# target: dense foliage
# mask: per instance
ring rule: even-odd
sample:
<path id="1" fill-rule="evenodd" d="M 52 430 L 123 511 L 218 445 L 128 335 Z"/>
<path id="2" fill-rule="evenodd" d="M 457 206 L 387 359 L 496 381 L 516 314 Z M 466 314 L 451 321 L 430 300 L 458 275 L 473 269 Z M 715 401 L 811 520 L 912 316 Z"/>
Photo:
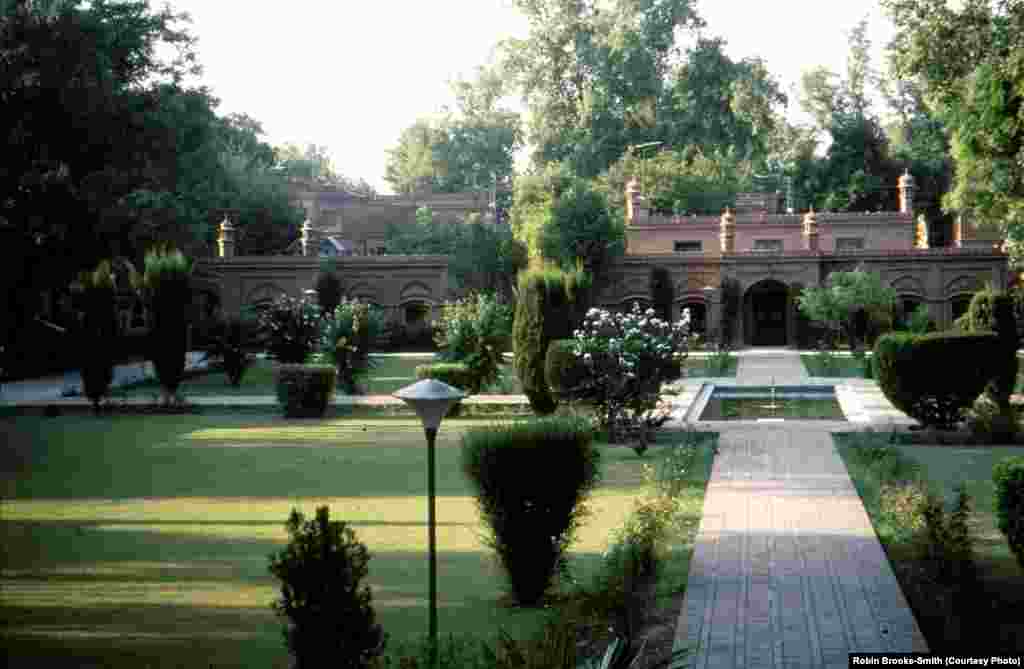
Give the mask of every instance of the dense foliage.
<path id="1" fill-rule="evenodd" d="M 332 311 L 325 314 L 320 325 L 320 350 L 327 361 L 335 365 L 337 372 L 337 384 L 344 394 L 360 394 L 359 380 L 364 377 L 373 365 L 369 353 L 374 343 L 384 333 L 385 319 L 383 311 L 378 307 L 361 302 L 357 299 L 343 299 Z"/>
<path id="2" fill-rule="evenodd" d="M 284 294 L 267 303 L 258 305 L 258 317 L 261 330 L 266 342 L 267 351 L 277 362 L 298 364 L 305 362 L 321 341 L 321 310 L 308 299 L 296 299 Z"/>
<path id="3" fill-rule="evenodd" d="M 973 334 L 939 333 L 916 335 L 905 333 L 890 333 L 879 338 L 874 347 L 874 365 L 879 385 L 893 405 L 925 426 L 952 429 L 963 417 L 964 411 L 973 404 L 989 382 L 998 372 L 1003 361 L 995 334 Z"/>
<path id="4" fill-rule="evenodd" d="M 798 299 L 798 307 L 809 319 L 824 324 L 836 339 L 843 332 L 852 350 L 858 348 L 862 344 L 860 331 L 867 328 L 857 326 L 858 313 L 861 319 L 869 320 L 887 326 L 891 324 L 896 298 L 895 291 L 882 280 L 879 274 L 859 268 L 851 272 L 835 271 L 830 273 L 823 286 L 811 286 L 804 288 Z"/>
<path id="5" fill-rule="evenodd" d="M 581 271 L 567 272 L 551 267 L 539 267 L 522 271 L 518 277 L 518 294 L 513 325 L 514 359 L 515 369 L 532 409 L 542 415 L 551 413 L 558 407 L 548 388 L 545 376 L 545 357 L 550 341 L 568 338 L 578 319 L 577 315 L 586 300 L 590 280 L 589 275 Z"/>
<path id="6" fill-rule="evenodd" d="M 314 364 L 289 364 L 281 363 L 274 368 L 276 397 L 284 412 L 285 417 L 294 418 L 318 418 L 323 416 L 329 403 L 333 398 L 336 386 L 337 371 L 333 366 Z"/>
<path id="7" fill-rule="evenodd" d="M 290 541 L 283 550 L 270 556 L 269 572 L 281 582 L 281 598 L 273 603 L 276 613 L 287 621 L 284 637 L 298 669 L 327 666 L 349 669 L 367 669 L 383 650 L 387 638 L 376 620 L 370 587 L 365 583 L 370 555 L 365 545 L 358 541 L 354 531 L 344 522 L 330 520 L 329 507 L 317 507 L 315 518 L 307 521 L 302 513 L 293 508 L 286 525 Z"/>
<path id="8" fill-rule="evenodd" d="M 317 296 L 317 304 L 325 314 L 333 314 L 344 296 L 344 286 L 337 273 L 336 262 L 330 259 L 322 266 L 313 286 Z"/>
<path id="9" fill-rule="evenodd" d="M 148 338 L 149 358 L 153 361 L 157 379 L 168 398 L 176 395 L 179 386 L 184 377 L 185 361 L 188 345 L 188 319 L 187 308 L 191 303 L 193 296 L 191 276 L 193 263 L 179 251 L 159 248 L 146 254 L 144 274 L 135 278 L 152 316 L 150 332 Z"/>
<path id="10" fill-rule="evenodd" d="M 996 464 L 993 470 L 993 479 L 995 486 L 996 502 L 995 506 L 999 529 L 1006 535 L 1009 545 L 1019 564 L 1024 568 L 1024 458 L 1018 457 L 1007 459 Z"/>
<path id="11" fill-rule="evenodd" d="M 80 332 L 79 349 L 82 355 L 81 370 L 84 394 L 93 403 L 94 411 L 98 412 L 100 401 L 108 392 L 113 378 L 114 360 L 113 346 L 117 328 L 115 317 L 115 279 L 109 261 L 102 261 L 92 272 L 81 272 L 75 287 L 82 316 Z"/>
<path id="12" fill-rule="evenodd" d="M 246 371 L 254 362 L 254 354 L 259 348 L 256 323 L 248 318 L 231 317 L 217 322 L 210 333 L 204 350 L 211 357 L 220 358 L 229 383 L 233 387 L 239 387 Z"/>
<path id="13" fill-rule="evenodd" d="M 585 501 L 600 478 L 600 453 L 594 446 L 591 427 L 586 421 L 561 417 L 550 417 L 522 422 L 469 429 L 462 437 L 462 469 L 476 490 L 476 500 L 488 530 L 488 545 L 495 550 L 508 578 L 511 592 L 520 605 L 538 606 L 557 571 L 564 563 L 565 554 L 586 511 Z"/>
<path id="14" fill-rule="evenodd" d="M 626 427 L 640 426 L 656 409 L 662 382 L 668 379 L 686 356 L 689 330 L 689 311 L 684 310 L 682 319 L 674 323 L 657 318 L 653 309 L 642 310 L 635 302 L 630 313 L 614 313 L 594 308 L 589 310 L 581 326 L 573 335 L 574 353 L 583 361 L 588 373 L 580 385 L 569 393 L 578 399 L 591 402 L 596 406 L 602 425 L 607 428 L 609 443 L 616 443 L 623 420 Z"/>
<path id="15" fill-rule="evenodd" d="M 498 301 L 494 295 L 479 293 L 443 305 L 439 319 L 434 324 L 434 340 L 440 352 L 441 360 L 465 364 L 473 374 L 474 380 L 470 390 L 476 394 L 496 383 L 500 379 L 504 351 L 508 350 L 511 340 L 513 313 L 509 306 Z"/>

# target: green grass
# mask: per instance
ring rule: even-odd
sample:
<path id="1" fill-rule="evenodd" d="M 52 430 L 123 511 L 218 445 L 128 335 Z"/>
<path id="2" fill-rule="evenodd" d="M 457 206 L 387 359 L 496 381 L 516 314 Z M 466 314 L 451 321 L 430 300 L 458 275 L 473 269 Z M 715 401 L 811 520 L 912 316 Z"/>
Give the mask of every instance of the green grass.
<path id="1" fill-rule="evenodd" d="M 286 541 L 284 522 L 293 506 L 311 515 L 319 504 L 330 504 L 332 516 L 348 521 L 371 551 L 370 580 L 379 621 L 395 641 L 413 639 L 426 632 L 426 450 L 419 421 L 396 419 L 348 419 L 288 421 L 268 416 L 194 416 L 42 417 L 1 418 L 0 485 L 0 624 L 9 667 L 55 662 L 54 666 L 288 666 L 288 659 L 270 603 L 280 592 L 267 570 L 268 556 Z M 481 527 L 471 490 L 458 467 L 459 434 L 474 421 L 446 420 L 438 437 L 437 465 L 440 632 L 490 637 L 502 626 L 515 636 L 529 634 L 539 622 L 538 613 L 501 606 L 502 578 L 480 538 Z M 602 481 L 572 554 L 572 567 L 583 577 L 595 571 L 612 530 L 621 526 L 642 483 L 641 459 L 628 448 L 602 448 Z M 709 449 L 687 495 L 687 512 L 695 532 L 711 458 Z M 686 550 L 671 572 L 685 579 Z"/>
<path id="2" fill-rule="evenodd" d="M 816 353 L 810 354 L 800 354 L 801 361 L 810 376 L 819 377 L 864 378 L 864 362 L 851 356 L 841 355 L 822 356 Z"/>
<path id="3" fill-rule="evenodd" d="M 909 526 L 907 514 L 894 507 L 892 493 L 882 493 L 882 484 L 895 485 L 895 490 L 906 489 L 906 482 L 922 477 L 931 489 L 942 495 L 950 508 L 954 500 L 956 486 L 963 483 L 974 502 L 970 526 L 980 581 L 977 597 L 967 609 L 957 612 L 959 619 L 971 627 L 974 647 L 987 653 L 1024 652 L 1024 619 L 1019 615 L 1024 608 L 1024 573 L 1010 551 L 1005 538 L 997 528 L 994 512 L 994 486 L 992 482 L 992 467 L 997 461 L 1013 455 L 1024 455 L 1024 447 L 891 446 L 895 454 L 870 465 L 857 456 L 856 448 L 881 437 L 851 433 L 836 436 L 837 444 L 869 514 L 933 651 L 946 643 L 942 620 L 936 615 L 935 598 L 921 578 L 914 547 L 914 532 Z"/>
<path id="4" fill-rule="evenodd" d="M 224 373 L 218 371 L 193 373 L 188 375 L 179 392 L 185 396 L 251 396 L 274 395 L 274 387 L 272 363 L 261 359 L 251 366 L 243 377 L 241 385 L 237 388 L 230 386 Z M 415 357 L 377 356 L 373 358 L 375 365 L 362 383 L 369 395 L 389 394 L 416 381 L 415 370 L 417 366 L 431 362 L 433 358 L 431 354 Z M 159 395 L 159 385 L 154 378 L 144 382 L 111 390 L 111 398 L 145 398 Z M 510 364 L 502 367 L 502 381 L 491 391 L 501 394 L 521 394 L 521 386 Z"/>
<path id="5" fill-rule="evenodd" d="M 692 356 L 688 357 L 684 364 L 685 374 L 686 378 L 731 377 L 736 377 L 738 365 L 738 356 L 730 354 L 727 359 L 724 368 L 718 368 L 714 366 L 712 357 L 698 357 Z"/>

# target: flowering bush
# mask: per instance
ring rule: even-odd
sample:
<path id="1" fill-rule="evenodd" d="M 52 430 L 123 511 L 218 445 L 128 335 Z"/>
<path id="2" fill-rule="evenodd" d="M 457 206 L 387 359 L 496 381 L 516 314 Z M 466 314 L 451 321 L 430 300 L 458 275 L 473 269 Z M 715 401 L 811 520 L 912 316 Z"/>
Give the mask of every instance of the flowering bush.
<path id="1" fill-rule="evenodd" d="M 653 309 L 642 310 L 635 302 L 630 313 L 611 313 L 594 307 L 587 312 L 582 327 L 574 333 L 574 353 L 586 363 L 587 375 L 574 395 L 574 399 L 591 402 L 598 408 L 602 423 L 607 428 L 609 443 L 614 443 L 623 425 L 622 419 L 637 429 L 660 424 L 657 418 L 648 422 L 647 417 L 655 411 L 662 381 L 685 359 L 689 324 L 689 311 L 684 309 L 681 320 L 672 323 L 656 318 Z"/>
<path id="2" fill-rule="evenodd" d="M 297 299 L 284 295 L 258 309 L 260 327 L 266 337 L 268 353 L 280 363 L 300 364 L 306 362 L 307 358 L 314 350 L 320 340 L 321 322 L 321 310 L 317 305 L 306 299 Z"/>
<path id="3" fill-rule="evenodd" d="M 441 352 L 440 358 L 446 362 L 456 362 L 465 364 L 475 377 L 472 392 L 477 393 L 498 381 L 501 375 L 502 353 L 508 344 L 511 333 L 513 316 L 511 308 L 497 301 L 493 295 L 477 294 L 454 302 L 446 302 L 442 308 L 441 318 L 434 322 L 434 340 Z"/>
<path id="4" fill-rule="evenodd" d="M 366 374 L 372 365 L 369 353 L 372 343 L 382 334 L 384 327 L 384 316 L 380 309 L 354 299 L 343 299 L 330 316 L 325 317 L 321 326 L 320 349 L 325 359 L 336 366 L 338 374 L 337 382 L 343 393 L 350 394 L 359 394 L 358 379 Z"/>

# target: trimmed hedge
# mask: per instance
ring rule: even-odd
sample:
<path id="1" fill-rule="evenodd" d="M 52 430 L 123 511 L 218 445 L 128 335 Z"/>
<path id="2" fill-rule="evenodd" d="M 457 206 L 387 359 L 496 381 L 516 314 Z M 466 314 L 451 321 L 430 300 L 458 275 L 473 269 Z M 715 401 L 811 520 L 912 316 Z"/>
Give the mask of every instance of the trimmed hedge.
<path id="1" fill-rule="evenodd" d="M 993 469 L 993 477 L 996 495 L 996 511 L 999 528 L 1007 538 L 1010 547 L 1020 565 L 1024 569 L 1024 456 L 1004 460 L 996 464 Z"/>
<path id="2" fill-rule="evenodd" d="M 590 276 L 583 271 L 565 272 L 556 268 L 546 267 L 525 270 L 518 275 L 518 295 L 513 327 L 513 338 L 515 346 L 515 368 L 532 409 L 539 415 L 551 414 L 557 407 L 557 400 L 551 393 L 546 382 L 544 361 L 550 341 L 569 337 L 580 322 L 590 284 Z"/>
<path id="3" fill-rule="evenodd" d="M 461 363 L 435 363 L 420 365 L 415 368 L 417 380 L 433 379 L 447 384 L 468 393 L 476 392 L 474 388 L 476 381 L 476 376 L 467 364 Z"/>
<path id="4" fill-rule="evenodd" d="M 336 381 L 336 368 L 330 365 L 294 364 L 277 364 L 274 369 L 275 386 L 277 398 L 283 409 L 286 417 L 322 417 L 330 400 L 334 396 Z"/>
<path id="5" fill-rule="evenodd" d="M 560 399 L 564 399 L 577 396 L 581 385 L 588 379 L 589 371 L 585 364 L 574 352 L 573 339 L 558 339 L 550 342 L 545 359 L 545 378 L 552 393 Z"/>
<path id="6" fill-rule="evenodd" d="M 488 544 L 495 550 L 508 578 L 512 595 L 523 606 L 538 606 L 558 570 L 565 567 L 565 553 L 585 512 L 585 500 L 600 479 L 600 453 L 594 446 L 591 426 L 585 420 L 565 417 L 547 417 L 539 419 L 470 429 L 463 435 L 461 461 L 463 472 L 475 487 L 477 503 L 489 531 Z"/>
<path id="7" fill-rule="evenodd" d="M 923 335 L 904 333 L 889 333 L 879 338 L 874 348 L 875 368 L 879 385 L 894 406 L 926 426 L 952 429 L 962 418 L 964 410 L 971 406 L 989 382 L 999 371 L 999 366 L 1003 362 L 997 336 L 990 333 L 935 333 Z"/>

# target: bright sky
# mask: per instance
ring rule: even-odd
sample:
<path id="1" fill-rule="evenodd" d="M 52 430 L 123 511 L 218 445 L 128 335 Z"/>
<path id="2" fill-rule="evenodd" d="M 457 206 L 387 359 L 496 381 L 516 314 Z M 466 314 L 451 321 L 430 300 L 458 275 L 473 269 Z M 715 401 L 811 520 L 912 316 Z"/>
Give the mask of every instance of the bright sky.
<path id="1" fill-rule="evenodd" d="M 396 145 L 400 132 L 420 117 L 438 112 L 444 104 L 454 104 L 446 83 L 455 76 L 471 77 L 475 68 L 488 61 L 494 44 L 506 36 L 525 36 L 528 24 L 511 7 L 511 0 L 440 0 L 424 3 L 407 0 L 292 0 L 286 4 L 232 0 L 169 0 L 174 9 L 192 14 L 190 32 L 198 38 L 197 53 L 204 70 L 201 80 L 221 101 L 218 113 L 244 112 L 262 123 L 268 142 L 326 145 L 338 171 L 352 178 L 364 178 L 382 192 L 391 192 L 383 177 L 387 149 Z M 865 14 L 871 18 L 869 36 L 878 50 L 874 65 L 881 67 L 880 50 L 893 31 L 874 0 L 780 0 L 768 4 L 741 0 L 698 0 L 698 10 L 708 23 L 706 33 L 725 37 L 730 58 L 761 56 L 786 89 L 799 80 L 801 71 L 819 64 L 844 73 L 847 48 L 846 34 Z"/>

